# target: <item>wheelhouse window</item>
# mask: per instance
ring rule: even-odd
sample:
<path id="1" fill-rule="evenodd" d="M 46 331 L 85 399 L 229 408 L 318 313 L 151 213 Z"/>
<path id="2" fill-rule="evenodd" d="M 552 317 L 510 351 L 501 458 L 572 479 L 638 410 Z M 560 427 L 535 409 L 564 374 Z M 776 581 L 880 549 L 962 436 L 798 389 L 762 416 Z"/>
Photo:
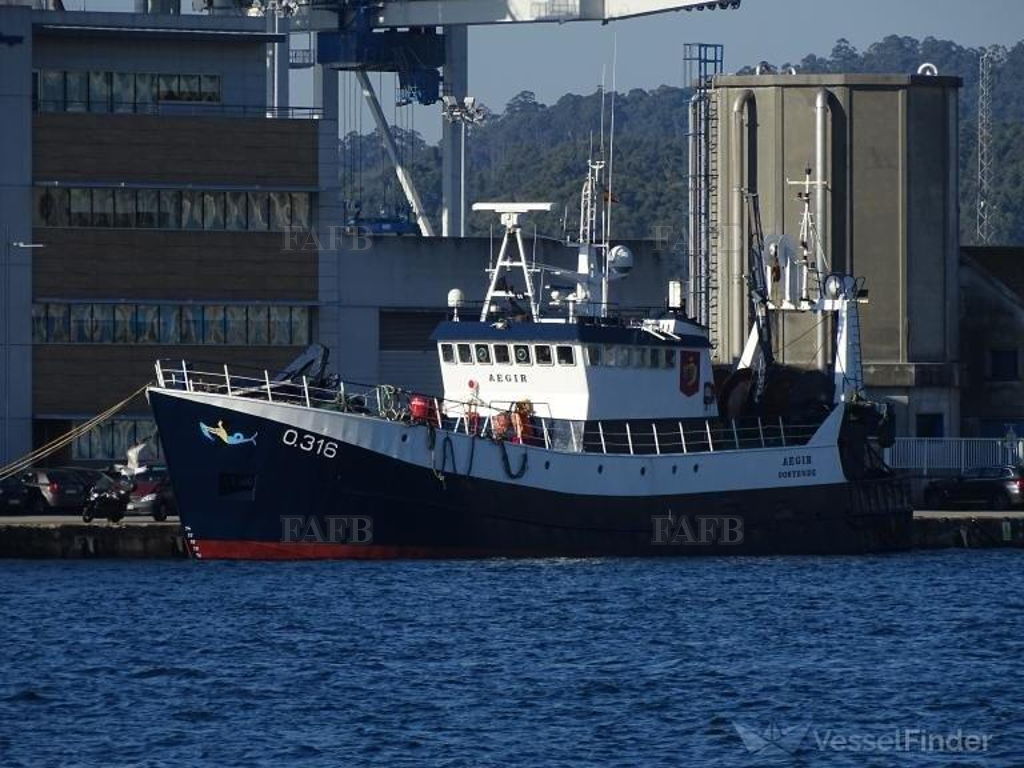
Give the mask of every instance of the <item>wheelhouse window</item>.
<path id="1" fill-rule="evenodd" d="M 491 364 L 490 347 L 486 344 L 477 344 L 475 347 L 475 352 L 476 362 L 483 364 Z"/>
<path id="2" fill-rule="evenodd" d="M 525 345 L 514 345 L 514 354 L 516 363 L 522 365 L 531 365 L 531 356 L 529 346 Z"/>
<path id="3" fill-rule="evenodd" d="M 624 346 L 614 346 L 615 364 L 619 367 L 629 367 L 631 363 L 631 348 Z"/>
<path id="4" fill-rule="evenodd" d="M 602 365 L 602 347 L 595 345 L 591 345 L 586 348 L 587 364 L 591 366 L 598 366 Z"/>
<path id="5" fill-rule="evenodd" d="M 465 364 L 471 364 L 473 361 L 473 356 L 471 348 L 469 344 L 458 344 L 457 347 L 459 362 Z"/>
<path id="6" fill-rule="evenodd" d="M 575 365 L 575 356 L 573 347 L 566 345 L 560 345 L 556 347 L 556 358 L 559 365 L 571 366 Z"/>
<path id="7" fill-rule="evenodd" d="M 447 343 L 440 345 L 441 359 L 442 357 L 443 362 L 451 364 L 455 362 L 455 356 L 453 346 Z"/>
<path id="8" fill-rule="evenodd" d="M 661 356 L 662 350 L 658 348 L 652 348 L 648 350 L 649 358 L 649 368 L 659 368 L 661 365 Z"/>
<path id="9" fill-rule="evenodd" d="M 674 369 L 676 364 L 676 350 L 672 349 L 665 349 L 663 358 L 664 368 L 669 369 Z"/>
<path id="10" fill-rule="evenodd" d="M 510 364 L 511 361 L 509 349 L 508 345 L 502 344 L 497 344 L 493 346 L 494 357 L 494 361 L 499 364 Z"/>
<path id="11" fill-rule="evenodd" d="M 636 367 L 647 367 L 648 364 L 649 348 L 641 347 L 634 350 L 634 354 L 632 362 Z"/>
<path id="12" fill-rule="evenodd" d="M 534 348 L 537 365 L 552 365 L 553 361 L 551 347 L 547 345 L 535 345 Z"/>

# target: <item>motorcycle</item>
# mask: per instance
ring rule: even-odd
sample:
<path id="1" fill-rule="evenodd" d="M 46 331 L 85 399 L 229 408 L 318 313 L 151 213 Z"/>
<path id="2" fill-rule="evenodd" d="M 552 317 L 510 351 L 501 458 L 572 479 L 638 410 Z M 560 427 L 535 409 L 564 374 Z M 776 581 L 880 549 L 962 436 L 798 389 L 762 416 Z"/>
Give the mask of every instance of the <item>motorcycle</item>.
<path id="1" fill-rule="evenodd" d="M 96 518 L 106 518 L 109 522 L 116 523 L 124 518 L 130 497 L 131 485 L 127 483 L 110 481 L 96 483 L 88 492 L 83 509 L 82 518 L 85 523 L 89 523 Z"/>

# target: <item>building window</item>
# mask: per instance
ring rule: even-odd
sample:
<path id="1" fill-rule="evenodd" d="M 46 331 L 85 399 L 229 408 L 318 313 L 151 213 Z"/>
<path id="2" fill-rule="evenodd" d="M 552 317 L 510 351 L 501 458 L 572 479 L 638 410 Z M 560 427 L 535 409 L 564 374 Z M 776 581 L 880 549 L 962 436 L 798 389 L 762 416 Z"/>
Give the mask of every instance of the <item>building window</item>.
<path id="1" fill-rule="evenodd" d="M 71 112 L 86 112 L 88 107 L 88 74 L 84 72 L 66 72 L 65 77 L 65 88 L 64 111 Z"/>
<path id="2" fill-rule="evenodd" d="M 160 74 L 99 71 L 84 72 L 55 70 L 43 70 L 37 75 L 38 95 L 34 102 L 36 110 L 46 112 L 75 112 L 114 113 L 152 112 L 158 101 L 177 102 L 221 102 L 221 76 L 211 74 Z"/>
<path id="3" fill-rule="evenodd" d="M 916 417 L 916 436 L 923 438 L 939 438 L 944 437 L 944 415 L 941 413 L 919 413 Z"/>
<path id="4" fill-rule="evenodd" d="M 111 111 L 111 73 L 107 72 L 89 72 L 89 112 L 104 113 Z"/>
<path id="5" fill-rule="evenodd" d="M 311 225 L 312 196 L 307 192 L 259 192 L 207 190 L 129 189 L 122 187 L 70 188 L 43 186 L 33 189 L 33 225 L 39 227 L 99 227 L 250 231 L 286 231 L 297 228 L 309 229 Z"/>
<path id="6" fill-rule="evenodd" d="M 135 76 L 131 73 L 113 73 L 112 82 L 112 108 L 114 113 L 130 113 L 135 111 L 136 98 L 135 93 Z"/>
<path id="7" fill-rule="evenodd" d="M 43 112 L 60 112 L 65 111 L 65 80 L 63 71 L 42 71 L 40 75 L 39 110 Z"/>
<path id="8" fill-rule="evenodd" d="M 142 457 L 145 462 L 160 463 L 164 462 L 162 449 L 156 430 L 155 422 L 151 419 L 123 419 L 115 418 L 96 426 L 76 439 L 72 448 L 72 460 L 124 461 L 127 449 L 146 440 L 147 445 Z M 86 422 L 75 422 L 74 427 L 80 427 Z"/>
<path id="9" fill-rule="evenodd" d="M 992 349 L 990 352 L 990 381 L 1015 381 L 1019 380 L 1018 352 L 1016 349 Z"/>
<path id="10" fill-rule="evenodd" d="M 197 344 L 227 344 L 253 346 L 307 346 L 311 337 L 310 312 L 307 306 L 253 305 L 197 305 L 53 302 L 33 304 L 32 312 L 33 342 L 39 344 L 53 343 L 136 344 L 190 345 Z"/>

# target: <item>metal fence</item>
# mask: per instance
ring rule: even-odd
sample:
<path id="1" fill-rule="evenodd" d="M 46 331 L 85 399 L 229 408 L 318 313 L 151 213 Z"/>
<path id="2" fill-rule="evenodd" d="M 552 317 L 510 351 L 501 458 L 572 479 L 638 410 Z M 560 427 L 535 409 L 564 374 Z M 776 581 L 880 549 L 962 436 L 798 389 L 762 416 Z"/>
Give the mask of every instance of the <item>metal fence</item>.
<path id="1" fill-rule="evenodd" d="M 946 474 L 952 471 L 962 472 L 975 467 L 1021 463 L 1024 452 L 1024 440 L 1016 440 L 977 438 L 898 438 L 893 446 L 885 450 L 885 460 L 889 466 L 897 469 L 920 470 L 924 474 L 935 473 Z"/>

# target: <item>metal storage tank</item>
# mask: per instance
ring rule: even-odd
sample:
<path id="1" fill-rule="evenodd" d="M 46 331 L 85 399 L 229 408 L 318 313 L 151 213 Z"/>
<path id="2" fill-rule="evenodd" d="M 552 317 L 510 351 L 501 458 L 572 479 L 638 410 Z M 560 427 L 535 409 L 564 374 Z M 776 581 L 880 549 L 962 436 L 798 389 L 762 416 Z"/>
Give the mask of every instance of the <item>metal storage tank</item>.
<path id="1" fill-rule="evenodd" d="M 715 76 L 710 94 L 712 122 L 707 128 L 717 162 L 710 184 L 714 203 L 712 256 L 716 261 L 719 302 L 711 323 L 717 337 L 719 362 L 730 363 L 740 355 L 748 326 L 745 279 L 748 220 L 742 189 L 757 192 L 765 234 L 787 234 L 797 241 L 803 207 L 791 182 L 804 181 L 806 171 L 826 184 L 811 190 L 812 207 L 831 268 L 864 278 L 870 302 L 861 306 L 862 342 L 866 385 L 872 396 L 896 403 L 899 434 L 956 435 L 959 427 L 958 360 L 958 94 L 960 78 L 938 76 L 928 64 L 916 75 L 769 74 Z M 780 325 L 777 341 L 779 361 L 810 367 L 830 358 L 830 332 L 816 329 L 813 316 L 788 316 Z"/>

